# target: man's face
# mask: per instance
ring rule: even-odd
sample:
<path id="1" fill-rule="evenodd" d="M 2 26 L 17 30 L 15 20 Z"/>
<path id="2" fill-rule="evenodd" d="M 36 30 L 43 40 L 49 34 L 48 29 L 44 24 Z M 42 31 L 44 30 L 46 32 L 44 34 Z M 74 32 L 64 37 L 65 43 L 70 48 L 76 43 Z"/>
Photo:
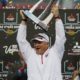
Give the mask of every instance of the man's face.
<path id="1" fill-rule="evenodd" d="M 35 49 L 37 54 L 41 55 L 45 54 L 44 53 L 48 48 L 48 43 L 47 42 L 43 42 L 35 40 L 33 44 L 34 48 Z"/>

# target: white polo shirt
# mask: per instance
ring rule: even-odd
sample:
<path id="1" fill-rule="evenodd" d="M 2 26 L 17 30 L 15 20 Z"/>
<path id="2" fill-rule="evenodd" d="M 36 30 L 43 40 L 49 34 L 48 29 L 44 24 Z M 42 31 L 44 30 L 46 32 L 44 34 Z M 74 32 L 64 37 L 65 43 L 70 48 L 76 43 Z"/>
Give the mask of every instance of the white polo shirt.
<path id="1" fill-rule="evenodd" d="M 26 34 L 26 27 L 27 29 L 26 25 L 24 25 L 20 24 L 18 31 L 17 37 L 17 41 L 19 45 L 19 47 L 23 56 L 25 61 L 26 61 L 27 65 L 27 68 L 28 80 L 62 80 L 61 67 L 61 61 L 64 51 L 64 44 L 66 39 L 65 37 L 65 33 L 62 21 L 60 20 L 62 19 L 58 19 L 57 21 L 56 19 L 55 29 L 56 27 L 56 37 L 55 44 L 44 53 L 43 56 L 36 54 L 36 51 L 32 48 L 30 44 L 26 39 L 27 35 Z"/>

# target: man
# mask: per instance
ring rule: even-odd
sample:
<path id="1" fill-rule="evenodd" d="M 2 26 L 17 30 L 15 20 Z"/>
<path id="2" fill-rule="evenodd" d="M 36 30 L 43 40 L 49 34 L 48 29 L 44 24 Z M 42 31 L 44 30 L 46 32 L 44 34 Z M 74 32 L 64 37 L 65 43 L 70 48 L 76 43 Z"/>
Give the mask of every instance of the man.
<path id="1" fill-rule="evenodd" d="M 21 49 L 22 56 L 23 56 L 25 61 L 27 64 L 27 68 L 28 80 L 62 80 L 61 69 L 61 61 L 64 51 L 64 44 L 66 39 L 65 37 L 65 33 L 62 21 L 61 20 L 59 17 L 58 7 L 54 5 L 52 8 L 51 13 L 53 13 L 56 23 L 55 22 L 56 32 L 56 37 L 55 44 L 51 47 L 49 47 L 49 37 L 44 33 L 40 33 L 32 39 L 33 45 L 33 49 L 30 44 L 26 39 L 26 27 L 27 29 L 26 23 L 27 23 L 25 19 L 26 19 L 22 12 L 22 10 L 20 13 L 22 17 L 22 21 L 19 27 L 17 37 L 17 41 L 19 45 L 20 51 Z"/>

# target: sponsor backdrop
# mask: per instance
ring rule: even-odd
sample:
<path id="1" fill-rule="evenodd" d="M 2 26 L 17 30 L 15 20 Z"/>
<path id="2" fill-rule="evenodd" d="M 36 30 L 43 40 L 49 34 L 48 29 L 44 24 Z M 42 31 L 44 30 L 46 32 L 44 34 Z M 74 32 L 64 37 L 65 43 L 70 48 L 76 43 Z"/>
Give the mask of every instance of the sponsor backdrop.
<path id="1" fill-rule="evenodd" d="M 18 46 L 16 40 L 16 38 L 17 30 L 21 20 L 21 18 L 19 14 L 19 10 L 14 9 L 12 10 L 1 10 L 0 13 L 0 80 L 6 80 L 7 75 L 8 77 L 9 71 L 9 67 L 12 67 L 7 65 L 10 63 L 14 64 L 14 68 L 15 69 L 10 71 L 11 73 L 11 74 L 15 72 L 19 66 L 18 65 L 20 64 L 20 60 L 18 59 L 20 59 L 18 55 Z M 65 46 L 65 50 L 62 62 L 62 72 L 64 80 L 69 80 L 71 78 L 73 70 L 77 69 L 78 70 L 80 66 L 80 10 L 75 10 L 69 9 L 71 10 L 60 10 L 60 14 L 63 21 L 66 35 L 67 39 Z M 28 20 L 28 27 L 29 25 L 27 35 L 28 35 L 28 39 L 30 42 L 31 37 L 35 34 L 40 31 L 40 32 L 44 32 L 38 27 L 40 26 L 33 24 L 35 23 L 30 20 Z M 51 26 L 48 31 L 47 33 L 50 37 L 50 44 L 51 46 L 54 42 L 55 36 L 54 23 L 54 19 L 52 20 L 51 21 L 49 25 Z M 34 14 L 39 15 L 42 10 L 40 9 L 41 10 L 36 10 Z M 16 69 L 15 67 L 16 65 L 17 67 Z M 57 66 L 56 64 L 55 66 Z"/>

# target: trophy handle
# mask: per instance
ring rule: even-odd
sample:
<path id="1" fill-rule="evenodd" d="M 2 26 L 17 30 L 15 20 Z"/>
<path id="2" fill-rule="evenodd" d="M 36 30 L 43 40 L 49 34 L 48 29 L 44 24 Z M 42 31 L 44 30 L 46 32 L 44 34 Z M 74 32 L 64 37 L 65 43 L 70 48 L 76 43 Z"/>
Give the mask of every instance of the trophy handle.
<path id="1" fill-rule="evenodd" d="M 37 17 L 41 20 L 43 20 L 46 16 L 47 14 L 48 16 L 50 8 L 55 0 L 50 0 L 49 4 L 47 6 L 43 12 Z"/>
<path id="2" fill-rule="evenodd" d="M 29 11 L 29 12 L 33 13 L 38 6 L 43 2 L 43 0 L 39 0 Z"/>
<path id="3" fill-rule="evenodd" d="M 53 13 L 50 13 L 49 16 L 42 21 L 44 24 L 48 25 L 49 23 L 53 17 L 54 16 Z M 56 5 L 57 6 L 59 6 L 60 0 L 57 0 Z M 48 27 L 49 27 L 50 26 L 48 26 Z"/>

